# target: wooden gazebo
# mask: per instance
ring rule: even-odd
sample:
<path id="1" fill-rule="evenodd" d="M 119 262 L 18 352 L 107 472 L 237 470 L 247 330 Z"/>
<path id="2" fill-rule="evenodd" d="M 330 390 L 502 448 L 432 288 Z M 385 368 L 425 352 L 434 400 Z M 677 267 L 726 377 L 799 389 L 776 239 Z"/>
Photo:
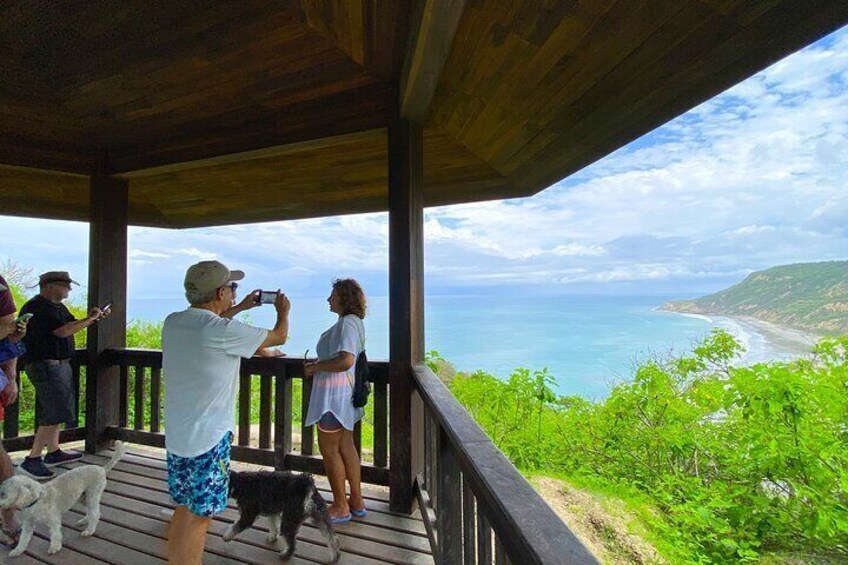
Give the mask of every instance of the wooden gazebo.
<path id="1" fill-rule="evenodd" d="M 125 349 L 128 225 L 180 228 L 388 211 L 390 228 L 390 360 L 376 364 L 374 456 L 364 470 L 365 481 L 390 487 L 380 524 L 389 535 L 351 535 L 349 562 L 530 563 L 592 563 L 593 558 L 424 365 L 423 207 L 532 195 L 781 58 L 848 22 L 846 0 L 491 0 L 336 0 L 116 2 L 93 0 L 85 3 L 33 1 L 0 6 L 0 214 L 90 222 L 89 304 L 114 303 L 114 316 L 89 330 L 89 348 L 76 360 L 85 370 L 87 425 L 63 432 L 66 439 L 84 439 L 92 461 L 115 438 L 162 447 L 160 424 L 161 353 Z M 321 460 L 313 454 L 311 430 L 302 429 L 299 450 L 292 441 L 291 382 L 302 377 L 297 361 L 253 360 L 243 362 L 243 387 L 258 374 L 263 402 L 258 445 L 249 441 L 249 402 L 244 402 L 235 459 L 321 473 Z M 160 504 L 161 463 L 136 456 L 133 488 L 152 489 L 147 506 Z M 93 562 L 146 562 L 118 536 L 103 556 L 84 539 L 75 550 Z M 127 388 L 131 370 L 150 378 L 154 418 L 127 422 L 127 405 L 144 401 L 144 387 Z M 261 557 L 221 550 L 213 542 L 209 562 L 257 562 Z M 114 525 L 138 533 L 149 523 L 114 511 Z M 33 438 L 18 436 L 14 420 L 6 426 L 7 449 L 25 448 Z M 61 562 L 36 548 L 30 562 Z M 377 549 L 374 538 L 392 550 Z"/>

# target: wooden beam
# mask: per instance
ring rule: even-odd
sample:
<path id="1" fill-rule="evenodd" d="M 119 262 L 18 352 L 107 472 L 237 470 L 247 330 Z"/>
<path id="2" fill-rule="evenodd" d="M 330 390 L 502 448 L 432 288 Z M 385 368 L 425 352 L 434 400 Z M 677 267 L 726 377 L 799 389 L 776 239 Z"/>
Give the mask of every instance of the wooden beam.
<path id="1" fill-rule="evenodd" d="M 128 181 L 108 176 L 106 162 L 104 157 L 91 179 L 90 198 L 90 219 L 89 288 L 88 302 L 89 308 L 112 303 L 112 315 L 89 327 L 87 344 L 89 359 L 87 374 L 86 403 L 86 451 L 93 453 L 106 448 L 108 440 L 105 434 L 106 427 L 118 424 L 119 400 L 119 368 L 109 364 L 103 353 L 107 348 L 126 347 L 127 253 Z"/>
<path id="2" fill-rule="evenodd" d="M 111 153 L 109 173 L 119 174 L 190 161 L 202 160 L 279 146 L 305 142 L 382 128 L 388 126 L 397 95 L 396 87 L 392 84 L 375 82 L 361 87 L 285 106 L 273 115 L 248 123 L 241 122 L 228 126 L 213 119 L 192 125 L 188 130 L 157 139 L 151 139 L 143 145 L 115 148 Z"/>
<path id="3" fill-rule="evenodd" d="M 29 144 L 14 140 L 7 139 L 0 141 L 0 164 L 37 169 L 89 175 L 95 166 L 95 160 L 84 149 L 78 148 L 71 150 Z"/>
<path id="4" fill-rule="evenodd" d="M 253 150 L 158 166 L 124 173 L 122 177 L 130 179 L 138 179 L 173 173 L 237 163 L 296 155 L 305 151 L 315 150 L 345 142 L 366 142 L 383 129 L 379 129 L 365 130 L 347 134 L 307 140 Z"/>
<path id="5" fill-rule="evenodd" d="M 465 6 L 465 0 L 420 0 L 416 7 L 400 84 L 400 113 L 403 118 L 419 122 L 423 122 L 426 117 L 435 93 L 443 67 L 447 58 Z"/>
<path id="6" fill-rule="evenodd" d="M 389 258 L 390 354 L 389 371 L 391 398 L 390 415 L 390 506 L 394 511 L 410 512 L 413 496 L 411 411 L 412 377 L 412 365 L 424 361 L 423 244 L 423 137 L 421 124 L 399 119 L 389 127 Z"/>

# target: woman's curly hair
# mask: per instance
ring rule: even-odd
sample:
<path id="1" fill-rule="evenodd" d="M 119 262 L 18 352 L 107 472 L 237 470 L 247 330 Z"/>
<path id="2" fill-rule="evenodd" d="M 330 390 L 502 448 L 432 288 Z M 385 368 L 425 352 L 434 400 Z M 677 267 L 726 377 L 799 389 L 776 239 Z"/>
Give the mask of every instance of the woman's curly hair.
<path id="1" fill-rule="evenodd" d="M 362 319 L 365 319 L 366 309 L 366 298 L 363 290 L 359 284 L 355 279 L 350 278 L 346 279 L 334 279 L 332 287 L 340 301 L 342 316 L 353 314 Z"/>

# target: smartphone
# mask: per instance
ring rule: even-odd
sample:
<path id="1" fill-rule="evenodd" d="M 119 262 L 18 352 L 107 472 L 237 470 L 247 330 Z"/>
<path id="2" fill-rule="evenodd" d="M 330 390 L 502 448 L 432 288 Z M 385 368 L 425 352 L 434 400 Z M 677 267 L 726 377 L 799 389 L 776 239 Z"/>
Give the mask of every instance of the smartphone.
<path id="1" fill-rule="evenodd" d="M 275 291 L 260 291 L 257 302 L 259 304 L 273 304 L 277 297 L 278 293 Z"/>
<path id="2" fill-rule="evenodd" d="M 22 323 L 26 324 L 34 315 L 33 313 L 27 313 L 23 314 L 17 318 L 16 323 Z"/>

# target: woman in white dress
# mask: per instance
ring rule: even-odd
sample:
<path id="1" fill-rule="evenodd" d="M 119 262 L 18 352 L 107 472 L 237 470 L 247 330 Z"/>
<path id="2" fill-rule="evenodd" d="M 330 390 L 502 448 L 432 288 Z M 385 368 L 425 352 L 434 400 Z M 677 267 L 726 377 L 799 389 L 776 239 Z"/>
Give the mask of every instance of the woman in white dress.
<path id="1" fill-rule="evenodd" d="M 304 362 L 304 376 L 313 379 L 308 411 L 305 425 L 317 424 L 319 446 L 334 499 L 329 508 L 330 519 L 334 523 L 348 522 L 355 516 L 363 516 L 367 513 L 361 491 L 361 474 L 360 461 L 353 439 L 354 425 L 364 416 L 364 410 L 353 406 L 352 398 L 356 359 L 364 348 L 365 338 L 364 320 L 366 307 L 365 295 L 359 284 L 353 279 L 334 280 L 332 291 L 328 299 L 330 310 L 339 316 L 338 321 L 320 336 L 316 349 L 318 360 Z M 350 499 L 345 496 L 345 480 L 350 484 Z"/>

